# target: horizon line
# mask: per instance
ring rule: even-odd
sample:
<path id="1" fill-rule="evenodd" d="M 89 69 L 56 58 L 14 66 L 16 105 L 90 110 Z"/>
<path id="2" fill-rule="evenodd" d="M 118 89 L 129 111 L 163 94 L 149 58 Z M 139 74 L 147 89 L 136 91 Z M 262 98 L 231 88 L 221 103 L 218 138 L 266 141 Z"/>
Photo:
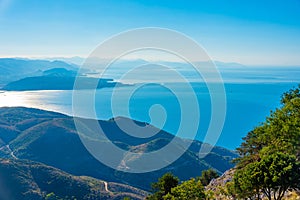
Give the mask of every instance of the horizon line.
<path id="1" fill-rule="evenodd" d="M 0 54 L 0 59 L 18 59 L 23 60 L 46 60 L 53 61 L 55 60 L 60 61 L 67 62 L 67 61 L 63 59 L 82 59 L 83 63 L 87 58 L 87 57 L 75 55 L 73 56 L 62 55 L 44 56 L 1 56 Z M 204 61 L 205 60 L 193 61 L 196 62 L 212 62 L 217 65 L 218 64 L 228 64 L 239 65 L 247 67 L 300 67 L 300 63 L 296 64 L 280 64 L 268 63 L 262 64 L 256 63 L 250 64 L 252 63 L 246 64 L 240 62 L 232 61 L 213 60 L 212 58 L 212 60 L 208 60 Z M 119 59 L 119 60 L 124 61 L 136 61 L 141 60 L 139 61 L 154 62 L 160 62 L 179 63 L 187 63 L 182 61 L 174 60 L 163 60 L 159 59 L 155 60 L 155 59 L 135 58 L 127 58 L 123 59 Z M 77 65 L 81 65 L 76 63 L 72 62 L 70 62 Z"/>

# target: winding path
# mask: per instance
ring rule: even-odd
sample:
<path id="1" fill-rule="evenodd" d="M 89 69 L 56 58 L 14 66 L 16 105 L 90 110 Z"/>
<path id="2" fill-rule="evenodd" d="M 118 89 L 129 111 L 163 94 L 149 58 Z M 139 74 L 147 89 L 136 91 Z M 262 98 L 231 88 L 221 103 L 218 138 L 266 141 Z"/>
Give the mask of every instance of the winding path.
<path id="1" fill-rule="evenodd" d="M 1 150 L 5 148 L 9 151 L 12 158 L 17 159 L 18 159 L 14 154 L 14 153 L 11 149 L 9 145 L 7 145 L 0 148 L 0 150 Z"/>
<path id="2" fill-rule="evenodd" d="M 104 183 L 106 192 L 110 192 L 108 189 L 108 183 L 104 181 L 102 182 Z"/>
<path id="3" fill-rule="evenodd" d="M 7 149 L 11 152 L 10 154 L 14 159 L 18 159 L 14 154 L 14 153 L 11 149 L 9 145 L 7 145 Z"/>

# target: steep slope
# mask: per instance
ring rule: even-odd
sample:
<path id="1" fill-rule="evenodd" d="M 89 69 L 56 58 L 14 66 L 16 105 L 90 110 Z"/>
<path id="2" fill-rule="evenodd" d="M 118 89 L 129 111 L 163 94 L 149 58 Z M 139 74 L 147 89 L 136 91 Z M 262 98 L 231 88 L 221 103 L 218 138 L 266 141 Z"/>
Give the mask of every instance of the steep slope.
<path id="1" fill-rule="evenodd" d="M 33 200 L 44 199 L 52 195 L 58 198 L 69 199 L 121 199 L 125 197 L 129 197 L 132 199 L 142 199 L 148 194 L 145 192 L 125 185 L 114 183 L 109 183 L 88 177 L 80 177 L 71 175 L 55 168 L 38 163 L 26 160 L 20 160 L 0 159 L 0 200 L 17 200 L 21 199 L 26 200 Z"/>
<path id="2" fill-rule="evenodd" d="M 176 161 L 170 165 L 160 170 L 148 173 L 136 174 L 120 172 L 106 166 L 95 159 L 83 146 L 74 126 L 73 118 L 63 115 L 32 109 L 20 108 L 0 108 L 0 119 L 4 117 L 2 126 L 9 126 L 11 130 L 15 130 L 14 134 L 5 131 L 1 132 L 0 137 L 3 141 L 3 145 L 0 149 L 0 156 L 5 157 L 12 157 L 12 155 L 22 159 L 27 159 L 41 162 L 58 168 L 70 173 L 77 175 L 85 175 L 109 181 L 113 181 L 127 184 L 144 189 L 149 190 L 151 183 L 156 181 L 161 176 L 165 173 L 170 171 L 182 180 L 201 175 L 201 171 L 212 167 L 220 173 L 222 173 L 233 166 L 230 162 L 231 158 L 237 157 L 235 153 L 219 147 L 214 147 L 211 153 L 203 159 L 199 159 L 198 153 L 202 143 L 198 141 L 194 141 L 189 149 Z M 163 131 L 150 138 L 136 138 L 128 135 L 118 128 L 115 120 L 121 120 L 125 122 L 129 119 L 121 117 L 107 121 L 99 121 L 103 129 L 109 134 L 108 137 L 113 143 L 124 149 L 142 153 L 159 149 L 170 142 L 174 136 Z M 133 158 L 124 154 L 124 163 L 130 164 Z M 10 135 L 10 140 L 4 139 L 3 135 Z M 2 113 L 15 113 L 8 116 Z M 44 112 L 45 116 L 35 114 Z M 138 124 L 142 126 L 146 123 L 136 122 Z M 180 142 L 176 148 L 181 148 Z M 22 114 L 23 109 L 27 114 Z M 149 125 L 148 128 L 156 128 Z M 33 114 L 28 118 L 30 112 Z M 30 127 L 28 121 L 32 122 Z M 179 140 L 183 143 L 186 140 Z M 24 116 L 24 120 L 20 119 Z"/>

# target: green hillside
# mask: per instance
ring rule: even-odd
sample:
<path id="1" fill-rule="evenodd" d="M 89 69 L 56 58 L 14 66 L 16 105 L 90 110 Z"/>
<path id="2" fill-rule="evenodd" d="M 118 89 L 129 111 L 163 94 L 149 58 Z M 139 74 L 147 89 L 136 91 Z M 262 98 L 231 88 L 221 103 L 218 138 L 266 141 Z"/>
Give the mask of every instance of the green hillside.
<path id="1" fill-rule="evenodd" d="M 198 153 L 202 143 L 198 141 L 194 141 L 189 149 L 176 161 L 170 165 L 160 170 L 148 173 L 136 174 L 128 173 L 117 171 L 102 164 L 92 156 L 89 153 L 82 144 L 74 126 L 73 118 L 56 113 L 26 108 L 0 108 L 0 124 L 2 145 L 0 148 L 0 155 L 5 158 L 10 158 L 14 157 L 36 161 L 61 169 L 71 174 L 89 176 L 105 180 L 128 184 L 143 189 L 150 190 L 150 184 L 169 171 L 177 176 L 182 180 L 186 180 L 201 175 L 201 171 L 212 168 L 221 173 L 234 166 L 229 162 L 238 155 L 221 147 L 214 147 L 211 153 L 203 159 L 199 159 Z M 103 129 L 109 133 L 109 139 L 122 148 L 138 152 L 152 151 L 160 148 L 171 141 L 174 136 L 163 131 L 150 138 L 134 138 L 121 131 L 116 124 L 116 120 L 123 120 L 126 122 L 127 118 L 118 118 L 108 121 L 99 121 Z M 124 155 L 124 163 L 130 164 L 132 158 Z M 181 148 L 180 142 L 176 148 Z M 178 140 L 184 143 L 185 140 Z M 148 128 L 155 128 L 150 126 Z"/>
<path id="2" fill-rule="evenodd" d="M 91 200 L 101 199 L 105 200 L 108 199 L 122 199 L 125 197 L 129 197 L 136 200 L 145 198 L 146 192 L 128 186 L 114 183 L 107 183 L 93 178 L 74 176 L 55 168 L 27 160 L 5 159 L 0 159 L 0 200 L 23 200 L 62 199 L 66 200 L 70 199 L 87 199 Z M 109 184 L 106 187 L 105 184 Z"/>

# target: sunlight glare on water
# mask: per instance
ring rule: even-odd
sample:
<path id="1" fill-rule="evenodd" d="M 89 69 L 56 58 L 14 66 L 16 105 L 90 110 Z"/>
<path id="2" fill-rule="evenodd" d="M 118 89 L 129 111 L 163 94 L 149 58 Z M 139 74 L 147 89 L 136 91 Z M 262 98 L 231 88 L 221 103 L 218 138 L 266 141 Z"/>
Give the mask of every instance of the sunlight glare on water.
<path id="1" fill-rule="evenodd" d="M 22 93 L 14 92 L 2 92 L 1 90 L 0 95 L 0 107 L 5 107 L 22 106 L 26 106 L 26 99 Z M 29 105 L 28 105 L 29 107 L 31 106 Z"/>
<path id="2" fill-rule="evenodd" d="M 35 108 L 53 111 L 59 112 L 70 115 L 72 114 L 71 109 L 71 96 L 70 98 L 71 91 L 59 91 L 53 90 L 43 91 L 39 90 L 41 91 L 0 91 L 0 107 L 26 107 Z"/>

